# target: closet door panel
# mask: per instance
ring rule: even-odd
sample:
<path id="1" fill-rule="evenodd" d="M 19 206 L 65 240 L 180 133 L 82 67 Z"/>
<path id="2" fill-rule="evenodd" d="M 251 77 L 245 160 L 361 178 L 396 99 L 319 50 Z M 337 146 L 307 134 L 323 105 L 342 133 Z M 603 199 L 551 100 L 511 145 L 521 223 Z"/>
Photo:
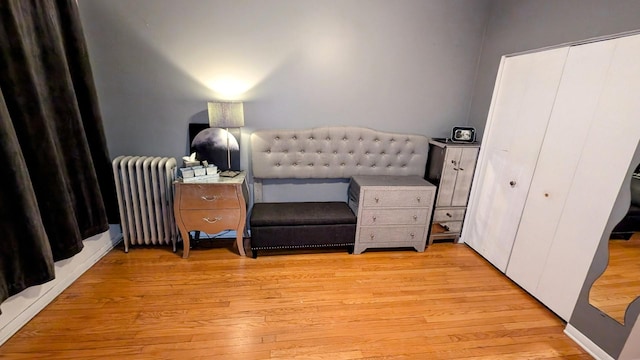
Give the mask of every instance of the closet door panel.
<path id="1" fill-rule="evenodd" d="M 463 231 L 463 240 L 504 273 L 511 250 L 539 151 L 556 94 L 568 48 L 554 50 L 504 58 L 495 90 L 475 178 L 475 182 Z"/>
<path id="2" fill-rule="evenodd" d="M 587 144 L 587 137 L 606 78 L 607 71 L 615 47 L 613 42 L 599 42 L 570 48 L 553 109 L 539 156 L 507 269 L 506 274 L 518 284 L 535 296 L 539 280 L 545 267 L 548 254 L 556 235 L 557 228 L 583 149 Z"/>
<path id="3" fill-rule="evenodd" d="M 640 139 L 640 102 L 638 98 L 640 87 L 640 35 L 610 40 L 615 43 L 615 48 L 603 90 L 597 105 L 593 120 L 558 227 L 538 287 L 538 298 L 562 317 L 568 319 L 571 315 L 595 252 L 602 236 L 611 211 Z"/>

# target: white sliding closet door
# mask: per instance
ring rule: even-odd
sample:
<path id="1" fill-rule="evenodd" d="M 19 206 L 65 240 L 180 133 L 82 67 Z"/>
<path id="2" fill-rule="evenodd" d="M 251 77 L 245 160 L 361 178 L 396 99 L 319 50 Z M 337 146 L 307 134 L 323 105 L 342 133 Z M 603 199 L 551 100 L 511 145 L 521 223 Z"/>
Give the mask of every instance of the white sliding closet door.
<path id="1" fill-rule="evenodd" d="M 506 268 L 533 173 L 561 76 L 568 49 L 561 48 L 553 50 L 512 57 L 503 58 L 497 80 L 479 159 L 462 236 L 462 240 L 477 251 L 504 273 Z"/>
<path id="2" fill-rule="evenodd" d="M 628 170 L 633 156 L 640 141 L 640 34 L 613 40 L 615 47 L 605 80 L 574 177 L 573 183 L 567 197 L 554 240 L 552 244 L 539 282 L 536 296 L 565 320 L 570 317 L 614 204 Z"/>
<path id="3" fill-rule="evenodd" d="M 540 278 L 547 264 L 547 257 L 554 241 L 564 241 L 555 237 L 556 233 L 569 192 L 572 186 L 578 165 L 585 146 L 592 146 L 587 140 L 607 75 L 607 71 L 615 49 L 615 44 L 612 40 L 571 47 L 568 56 L 554 106 L 540 153 L 506 272 L 509 277 L 533 295 L 537 295 Z"/>

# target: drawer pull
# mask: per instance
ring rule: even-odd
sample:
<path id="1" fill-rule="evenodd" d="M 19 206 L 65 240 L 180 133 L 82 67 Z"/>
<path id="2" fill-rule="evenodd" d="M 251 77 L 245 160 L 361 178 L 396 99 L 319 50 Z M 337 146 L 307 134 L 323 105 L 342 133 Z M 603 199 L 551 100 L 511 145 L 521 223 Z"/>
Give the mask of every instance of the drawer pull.
<path id="1" fill-rule="evenodd" d="M 448 225 L 444 224 L 440 224 L 445 230 L 446 231 L 450 231 L 450 227 Z"/>
<path id="2" fill-rule="evenodd" d="M 419 197 L 416 198 L 418 203 L 422 202 L 421 201 L 421 197 L 417 196 Z"/>
<path id="3" fill-rule="evenodd" d="M 413 220 L 416 221 L 417 221 L 418 216 L 417 215 L 413 215 Z"/>
<path id="4" fill-rule="evenodd" d="M 375 202 L 378 203 L 379 203 L 379 198 L 377 197 L 375 197 Z"/>
<path id="5" fill-rule="evenodd" d="M 416 236 L 415 235 L 414 233 L 411 233 L 409 234 L 412 239 Z"/>
<path id="6" fill-rule="evenodd" d="M 372 219 L 373 222 L 376 222 L 377 217 L 375 216 L 373 216 Z"/>
<path id="7" fill-rule="evenodd" d="M 200 197 L 206 201 L 215 201 L 221 197 L 218 195 L 204 195 Z"/>
<path id="8" fill-rule="evenodd" d="M 452 218 L 452 214 L 451 214 L 447 212 L 445 215 L 448 217 Z"/>
<path id="9" fill-rule="evenodd" d="M 370 235 L 370 239 L 373 240 L 374 240 L 375 236 L 372 232 Z"/>
<path id="10" fill-rule="evenodd" d="M 216 217 L 213 219 L 207 218 L 209 217 L 205 217 L 201 219 L 208 223 L 213 224 L 221 220 L 223 219 L 220 217 Z"/>
<path id="11" fill-rule="evenodd" d="M 453 168 L 451 168 L 455 171 L 457 171 L 461 168 L 457 167 L 458 166 L 458 162 L 455 160 L 451 160 L 452 165 L 453 163 Z"/>

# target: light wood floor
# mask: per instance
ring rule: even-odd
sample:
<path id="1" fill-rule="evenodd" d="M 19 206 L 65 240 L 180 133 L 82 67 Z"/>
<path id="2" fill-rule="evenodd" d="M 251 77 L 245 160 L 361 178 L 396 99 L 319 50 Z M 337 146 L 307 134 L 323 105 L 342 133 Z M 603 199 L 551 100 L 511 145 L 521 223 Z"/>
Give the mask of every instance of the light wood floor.
<path id="1" fill-rule="evenodd" d="M 590 291 L 590 302 L 601 310 L 621 323 L 624 323 L 624 318 L 628 305 L 640 295 L 640 233 L 636 233 L 628 240 L 622 240 L 618 239 L 609 241 L 609 263 L 604 273 L 595 282 Z"/>
<path id="2" fill-rule="evenodd" d="M 464 244 L 434 243 L 424 254 L 411 251 L 379 251 L 350 256 L 345 252 L 327 252 L 262 255 L 257 259 L 241 258 L 235 254 L 230 241 L 218 241 L 216 245 L 192 250 L 190 258 L 186 260 L 166 249 L 133 248 L 127 255 L 120 248 L 112 251 L 0 348 L 0 359 L 85 359 L 94 358 L 117 359 L 592 359 L 563 333 L 564 323 L 501 274 Z"/>

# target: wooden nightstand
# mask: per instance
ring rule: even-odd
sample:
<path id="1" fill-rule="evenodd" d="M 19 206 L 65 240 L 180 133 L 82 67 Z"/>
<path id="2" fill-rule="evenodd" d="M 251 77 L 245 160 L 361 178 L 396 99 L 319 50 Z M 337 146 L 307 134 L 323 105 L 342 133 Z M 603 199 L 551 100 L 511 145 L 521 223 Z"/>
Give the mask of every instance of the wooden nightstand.
<path id="1" fill-rule="evenodd" d="M 213 182 L 195 182 L 191 183 L 175 182 L 175 190 L 174 211 L 176 222 L 183 240 L 183 258 L 188 258 L 190 246 L 189 231 L 202 231 L 210 234 L 214 234 L 226 230 L 235 230 L 237 247 L 241 256 L 246 256 L 243 239 L 247 212 L 245 177 L 247 173 L 243 172 L 232 178 L 221 177 Z"/>
<path id="2" fill-rule="evenodd" d="M 396 176 L 372 175 L 370 176 L 353 176 L 349 186 L 349 204 L 351 208 L 357 215 L 357 224 L 354 254 L 359 254 L 368 248 L 413 247 L 422 253 L 425 249 L 435 195 L 436 187 L 427 181 L 417 176 Z"/>

